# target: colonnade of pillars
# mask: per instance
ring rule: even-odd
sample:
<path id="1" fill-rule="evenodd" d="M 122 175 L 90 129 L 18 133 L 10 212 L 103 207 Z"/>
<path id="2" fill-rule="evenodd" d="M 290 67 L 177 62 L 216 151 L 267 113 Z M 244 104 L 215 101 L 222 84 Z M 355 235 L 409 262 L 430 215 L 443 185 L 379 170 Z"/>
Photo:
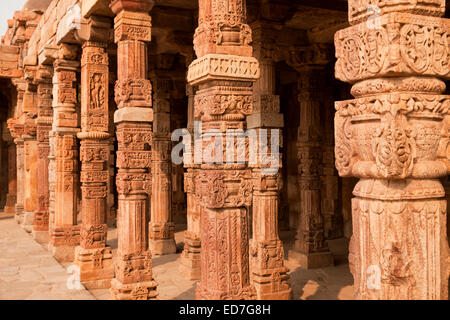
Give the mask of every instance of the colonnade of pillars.
<path id="1" fill-rule="evenodd" d="M 18 220 L 32 229 L 35 239 L 42 243 L 48 242 L 50 252 L 61 261 L 74 261 L 80 268 L 81 281 L 91 288 L 110 286 L 113 299 L 152 299 L 157 297 L 157 284 L 152 274 L 152 254 L 176 253 L 173 222 L 171 216 L 170 103 L 157 72 L 149 81 L 148 44 L 151 40 L 151 9 L 154 1 L 115 0 L 109 5 L 114 14 L 114 40 L 117 45 L 117 80 L 114 91 L 117 110 L 114 115 L 118 148 L 116 154 L 118 206 L 118 248 L 115 266 L 107 239 L 108 198 L 110 194 L 111 138 L 109 112 L 109 65 L 107 47 L 112 27 L 107 20 L 94 16 L 88 17 L 95 32 L 87 32 L 81 46 L 60 42 L 57 53 L 38 66 L 25 66 L 26 78 L 13 81 L 18 92 L 17 108 L 24 119 L 11 119 L 8 124 L 16 146 L 17 187 L 15 213 Z M 350 262 L 355 281 L 356 297 L 366 299 L 447 299 L 449 266 L 444 191 L 438 178 L 447 174 L 449 167 L 446 152 L 449 98 L 440 94 L 446 89 L 442 79 L 450 78 L 448 63 L 450 49 L 446 36 L 450 23 L 442 18 L 445 2 L 424 11 L 419 0 L 406 9 L 400 5 L 382 9 L 378 27 L 372 28 L 365 13 L 370 1 L 349 0 L 351 27 L 336 33 L 336 78 L 353 84 L 352 93 L 357 99 L 335 103 L 336 166 L 341 175 L 361 178 L 354 191 Z M 188 278 L 199 281 L 196 292 L 197 299 L 290 299 L 291 294 L 283 247 L 278 234 L 278 212 L 281 183 L 279 167 L 267 174 L 267 164 L 259 157 L 255 164 L 246 154 L 244 162 L 217 164 L 206 160 L 185 164 L 185 191 L 187 195 L 187 226 L 184 249 L 180 259 L 180 272 Z M 270 27 L 259 22 L 248 26 L 245 0 L 229 0 L 224 7 L 219 0 L 199 0 L 199 24 L 194 37 L 195 60 L 191 61 L 187 75 L 188 129 L 193 134 L 195 120 L 202 120 L 202 142 L 197 149 L 191 146 L 192 158 L 208 152 L 208 141 L 226 141 L 226 130 L 283 129 L 283 116 L 275 89 L 275 64 L 277 51 L 270 42 Z M 288 62 L 298 73 L 300 124 L 298 135 L 298 183 L 301 212 L 294 247 L 288 255 L 306 267 L 323 267 L 333 265 L 333 257 L 326 244 L 326 230 L 333 231 L 336 181 L 333 165 L 333 131 L 323 126 L 323 115 L 328 121 L 332 117 L 330 101 L 324 95 L 324 68 L 332 61 L 331 48 L 323 44 L 291 49 Z M 380 288 L 368 287 L 368 278 L 373 270 L 380 272 Z M 268 147 L 266 158 L 281 157 Z M 77 216 L 79 197 L 81 201 L 81 224 Z M 252 218 L 252 239 L 249 234 L 249 214 Z M 225 152 L 213 156 L 226 159 Z M 235 144 L 234 155 L 240 154 Z"/>

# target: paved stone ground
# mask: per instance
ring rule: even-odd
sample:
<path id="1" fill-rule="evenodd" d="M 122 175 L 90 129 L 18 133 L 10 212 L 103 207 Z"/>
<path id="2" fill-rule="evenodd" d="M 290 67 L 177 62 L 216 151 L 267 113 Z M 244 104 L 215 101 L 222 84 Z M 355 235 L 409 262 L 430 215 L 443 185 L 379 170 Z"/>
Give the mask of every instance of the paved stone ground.
<path id="1" fill-rule="evenodd" d="M 70 276 L 62 266 L 40 245 L 32 239 L 31 235 L 27 233 L 17 224 L 12 216 L 7 216 L 1 213 L 0 218 L 0 300 L 34 300 L 38 299 L 49 300 L 90 300 L 95 299 L 92 294 L 83 288 L 82 290 L 69 290 L 67 286 L 67 281 Z"/>
<path id="2" fill-rule="evenodd" d="M 109 290 L 105 289 L 93 290 L 68 290 L 67 281 L 71 275 L 66 272 L 71 264 L 60 265 L 52 256 L 15 222 L 13 216 L 0 215 L 0 299 L 42 299 L 46 300 L 59 299 L 109 299 Z M 291 282 L 295 299 L 352 299 L 353 291 L 352 284 L 353 280 L 346 261 L 347 242 L 343 239 L 330 241 L 330 248 L 336 257 L 336 266 L 332 267 L 313 270 L 304 270 L 294 263 L 285 261 L 290 270 Z M 196 282 L 184 279 L 178 272 L 178 265 L 179 253 L 160 257 L 153 257 L 153 270 L 155 279 L 158 283 L 159 299 L 194 299 Z M 113 249 L 114 253 L 117 249 L 117 236 L 116 229 L 110 229 L 108 243 Z M 183 232 L 179 230 L 176 234 L 176 239 L 180 253 L 182 248 Z M 287 240 L 285 246 L 287 251 L 292 244 Z M 290 234 L 282 234 L 282 238 L 290 238 Z"/>

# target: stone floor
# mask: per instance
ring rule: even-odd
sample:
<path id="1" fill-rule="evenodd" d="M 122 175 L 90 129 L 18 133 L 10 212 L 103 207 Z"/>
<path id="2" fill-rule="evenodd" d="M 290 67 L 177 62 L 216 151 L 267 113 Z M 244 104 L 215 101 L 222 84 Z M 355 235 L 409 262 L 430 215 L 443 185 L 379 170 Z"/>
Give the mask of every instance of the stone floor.
<path id="1" fill-rule="evenodd" d="M 0 299 L 96 299 L 109 299 L 109 290 L 100 290 L 70 289 L 70 274 L 71 264 L 60 265 L 46 250 L 32 239 L 31 235 L 27 233 L 17 224 L 12 216 L 0 215 Z M 337 266 L 313 270 L 304 270 L 294 263 L 285 261 L 290 270 L 291 284 L 294 294 L 294 299 L 352 299 L 353 291 L 352 284 L 353 280 L 346 261 L 347 243 L 344 239 L 339 239 L 330 242 L 330 248 L 335 256 Z M 180 253 L 159 257 L 154 257 L 153 262 L 154 277 L 158 283 L 159 299 L 195 299 L 195 282 L 184 279 L 178 272 L 178 261 Z M 117 246 L 117 237 L 115 228 L 109 231 L 109 243 L 115 252 Z M 183 233 L 180 229 L 176 234 L 176 239 L 179 253 L 183 247 Z M 287 250 L 293 244 L 286 240 L 285 245 Z M 281 238 L 290 238 L 290 234 L 284 233 Z"/>
<path id="2" fill-rule="evenodd" d="M 34 300 L 38 299 L 49 300 L 90 300 L 95 299 L 91 293 L 83 288 L 80 290 L 69 290 L 67 284 L 70 277 L 65 268 L 58 263 L 44 248 L 32 239 L 31 235 L 26 232 L 17 224 L 12 216 L 0 215 L 0 300 Z"/>

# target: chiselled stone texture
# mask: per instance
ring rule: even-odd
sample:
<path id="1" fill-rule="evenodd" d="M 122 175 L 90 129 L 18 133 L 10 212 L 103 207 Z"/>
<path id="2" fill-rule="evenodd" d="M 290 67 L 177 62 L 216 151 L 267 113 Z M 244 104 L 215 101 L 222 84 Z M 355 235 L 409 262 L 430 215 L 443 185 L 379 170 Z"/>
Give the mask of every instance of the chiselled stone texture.
<path id="1" fill-rule="evenodd" d="M 55 169 L 54 184 L 54 213 L 53 220 L 50 226 L 50 241 L 49 248 L 59 261 L 73 261 L 75 248 L 80 242 L 80 227 L 77 223 L 78 190 L 79 186 L 79 144 L 76 135 L 79 130 L 79 108 L 76 83 L 80 64 L 77 60 L 78 52 L 78 47 L 70 45 L 63 44 L 59 46 L 59 59 L 54 61 L 53 92 L 53 118 L 51 139 L 54 144 Z"/>
<path id="2" fill-rule="evenodd" d="M 353 227 L 349 258 L 350 266 L 355 282 L 355 297 L 361 299 L 448 299 L 448 279 L 449 275 L 445 193 L 439 178 L 448 174 L 448 127 L 449 97 L 441 94 L 445 91 L 445 85 L 440 79 L 449 79 L 448 54 L 450 48 L 447 39 L 448 20 L 424 15 L 441 15 L 444 10 L 444 1 L 396 1 L 389 11 L 407 11 L 422 15 L 395 12 L 381 15 L 379 28 L 368 28 L 365 22 L 339 32 L 336 36 L 337 57 L 336 78 L 350 82 L 357 82 L 351 90 L 356 99 L 336 102 L 335 130 L 336 144 L 335 151 L 337 168 L 341 176 L 351 176 L 360 178 L 353 192 L 355 197 L 352 201 Z"/>
<path id="3" fill-rule="evenodd" d="M 194 117 L 202 122 L 201 133 L 203 140 L 200 150 L 194 150 L 194 157 L 198 151 L 205 156 L 195 174 L 195 200 L 202 206 L 201 217 L 201 277 L 196 293 L 198 299 L 256 299 L 256 290 L 250 282 L 249 269 L 248 208 L 252 202 L 251 170 L 247 166 L 248 157 L 237 148 L 236 144 L 231 147 L 235 156 L 243 161 L 222 164 L 225 159 L 225 136 L 227 129 L 245 130 L 245 116 L 252 112 L 252 84 L 260 75 L 258 61 L 252 57 L 251 39 L 251 29 L 246 23 L 246 1 L 240 0 L 224 1 L 223 0 L 199 1 L 199 24 L 194 37 L 194 46 L 198 59 L 191 63 L 187 76 L 189 84 L 198 86 L 194 104 Z M 219 153 L 211 151 L 219 136 L 224 142 Z"/>
<path id="4" fill-rule="evenodd" d="M 109 134 L 108 88 L 109 82 L 108 56 L 105 50 L 105 45 L 97 42 L 86 41 L 83 45 L 83 50 L 81 62 L 81 131 L 77 136 L 81 141 L 80 151 L 81 169 L 80 179 L 81 183 L 82 199 L 81 209 L 82 215 L 82 224 L 80 230 L 80 245 L 76 250 L 76 262 L 80 269 L 80 281 L 84 282 L 87 287 L 94 288 L 109 287 L 114 274 L 111 247 L 106 245 L 107 235 L 107 186 L 109 177 L 108 162 L 110 157 Z"/>
<path id="5" fill-rule="evenodd" d="M 152 165 L 151 169 L 152 175 L 151 214 L 151 220 L 149 226 L 149 246 L 152 254 L 157 255 L 171 254 L 176 253 L 176 245 L 174 237 L 174 232 L 175 226 L 173 222 L 172 201 L 172 174 L 171 151 L 172 144 L 170 138 L 171 130 L 171 121 L 170 91 L 168 88 L 170 80 L 162 78 L 159 72 L 156 72 L 153 78 L 154 100 L 153 108 L 154 112 L 152 143 Z M 159 59 L 158 67 L 162 68 L 167 61 L 160 61 L 164 59 L 169 60 L 171 56 Z"/>
<path id="6" fill-rule="evenodd" d="M 221 0 L 199 0 L 199 14 L 198 27 L 195 32 L 194 39 L 194 47 L 198 58 L 210 53 L 219 54 L 234 54 L 242 56 L 252 56 L 252 49 L 250 45 L 252 41 L 252 32 L 250 28 L 246 23 L 247 14 L 246 9 L 246 1 L 240 0 L 231 0 L 227 1 Z"/>
<path id="7" fill-rule="evenodd" d="M 396 12 L 379 17 L 379 27 L 373 27 L 363 23 L 338 31 L 335 36 L 336 54 L 338 60 L 336 64 L 336 77 L 340 80 L 352 83 L 370 78 L 377 78 L 408 75 L 427 76 L 435 76 L 445 79 L 450 79 L 450 67 L 448 63 L 450 56 L 448 49 L 448 34 L 450 27 L 450 21 L 446 19 Z"/>
<path id="8" fill-rule="evenodd" d="M 275 94 L 275 61 L 278 52 L 273 44 L 274 36 L 270 31 L 270 27 L 254 23 L 252 27 L 254 34 L 254 55 L 260 63 L 261 77 L 254 84 L 252 100 L 252 114 L 247 117 L 247 128 L 255 130 L 258 136 L 267 135 L 267 141 L 272 141 L 272 133 L 278 133 L 279 150 L 266 150 L 265 154 L 259 149 L 257 163 L 250 165 L 252 169 L 253 196 L 252 209 L 253 235 L 250 241 L 250 279 L 256 290 L 258 299 L 265 300 L 279 299 L 286 300 L 292 298 L 292 291 L 289 284 L 288 268 L 284 264 L 284 249 L 279 237 L 278 230 L 280 191 L 282 187 L 280 146 L 281 147 L 281 129 L 284 125 L 283 116 L 280 112 L 280 97 Z M 276 159 L 280 161 L 275 167 L 271 167 L 271 162 L 266 160 Z"/>
<path id="9" fill-rule="evenodd" d="M 190 280 L 199 280 L 201 273 L 201 242 L 200 221 L 202 206 L 195 200 L 195 178 L 197 165 L 192 162 L 190 163 L 185 163 L 186 172 L 184 174 L 184 191 L 186 194 L 187 224 L 187 228 L 184 239 L 184 248 L 180 258 L 180 265 L 179 269 L 181 274 L 186 278 Z M 186 94 L 188 97 L 188 122 L 187 127 L 192 137 L 194 131 L 195 109 L 194 111 L 195 92 L 195 88 L 187 83 L 186 90 Z M 186 147 L 185 154 L 189 152 L 189 156 L 193 159 L 193 141 L 191 141 L 191 145 Z"/>
<path id="10" fill-rule="evenodd" d="M 333 256 L 329 250 L 325 237 L 325 224 L 322 206 L 322 183 L 321 178 L 323 158 L 323 128 L 321 124 L 321 109 L 326 100 L 321 91 L 326 85 L 325 69 L 330 60 L 330 48 L 325 45 L 317 44 L 308 48 L 298 48 L 290 52 L 289 64 L 296 69 L 299 75 L 298 84 L 300 111 L 300 123 L 298 131 L 297 147 L 298 167 L 298 189 L 301 201 L 300 206 L 300 213 L 294 249 L 289 252 L 289 258 L 297 260 L 305 268 L 315 268 L 333 265 Z"/>
<path id="11" fill-rule="evenodd" d="M 52 105 L 52 71 L 50 67 L 41 67 L 38 71 L 37 86 L 38 116 L 36 121 L 37 127 L 38 158 L 37 161 L 37 196 L 38 198 L 37 209 L 34 214 L 33 235 L 36 240 L 43 243 L 48 242 L 49 222 L 49 165 L 50 143 L 49 133 L 52 128 L 52 118 L 53 114 Z"/>
<path id="12" fill-rule="evenodd" d="M 374 20 L 381 15 L 393 12 L 403 12 L 433 16 L 442 16 L 445 12 L 445 0 L 348 0 L 348 9 L 349 20 L 351 24 L 356 24 L 365 20 L 371 21 L 374 25 Z"/>
<path id="13" fill-rule="evenodd" d="M 118 250 L 115 265 L 115 277 L 111 283 L 111 298 L 116 299 L 140 299 L 144 300 L 155 299 L 158 294 L 156 290 L 158 284 L 153 280 L 152 267 L 152 257 L 148 243 L 148 217 L 150 198 L 152 187 L 151 167 L 152 161 L 152 124 L 153 118 L 152 107 L 152 88 L 147 76 L 148 59 L 147 42 L 151 40 L 151 19 L 148 12 L 153 5 L 153 1 L 135 1 L 113 0 L 109 6 L 116 15 L 114 23 L 115 33 L 115 41 L 118 47 L 117 53 L 118 63 L 117 80 L 115 90 L 115 99 L 119 109 L 115 114 L 116 132 L 118 147 L 116 163 L 118 170 L 116 177 L 116 183 L 118 195 Z"/>

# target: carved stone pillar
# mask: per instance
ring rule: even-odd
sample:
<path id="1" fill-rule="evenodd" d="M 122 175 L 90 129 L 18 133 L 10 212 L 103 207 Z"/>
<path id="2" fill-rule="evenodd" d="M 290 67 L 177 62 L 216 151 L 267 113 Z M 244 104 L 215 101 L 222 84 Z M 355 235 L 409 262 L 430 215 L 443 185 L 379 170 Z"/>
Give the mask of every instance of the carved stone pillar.
<path id="1" fill-rule="evenodd" d="M 448 299 L 449 253 L 447 238 L 445 192 L 438 178 L 449 173 L 448 158 L 449 133 L 447 123 L 450 101 L 449 96 L 440 95 L 445 91 L 445 83 L 438 78 L 450 79 L 449 53 L 450 47 L 447 36 L 450 31 L 450 20 L 434 16 L 443 16 L 445 9 L 445 1 L 396 1 L 388 5 L 380 4 L 380 17 L 374 20 L 367 16 L 369 1 L 349 0 L 349 21 L 354 25 L 337 33 L 335 38 L 337 62 L 336 67 L 336 78 L 354 84 L 351 91 L 355 99 L 336 102 L 335 130 L 336 144 L 335 152 L 337 169 L 342 177 L 354 176 L 360 179 L 353 192 L 352 208 L 353 216 L 353 234 L 350 245 L 349 263 L 354 278 L 355 296 L 359 299 Z"/>
<path id="2" fill-rule="evenodd" d="M 278 150 L 267 150 L 266 156 L 259 153 L 264 152 L 261 147 L 258 152 L 260 156 L 257 162 L 252 165 L 253 195 L 253 237 L 250 242 L 250 268 L 252 284 L 255 286 L 259 300 L 269 300 L 273 299 L 282 300 L 290 299 L 292 294 L 288 281 L 289 277 L 287 273 L 289 269 L 284 266 L 284 254 L 283 243 L 279 240 L 278 229 L 279 193 L 282 186 L 281 175 L 281 155 L 280 151 L 282 134 L 280 129 L 284 126 L 283 116 L 280 112 L 280 97 L 275 94 L 275 61 L 277 51 L 274 45 L 275 39 L 270 39 L 271 26 L 259 22 L 252 25 L 254 36 L 254 55 L 260 63 L 261 77 L 254 85 L 253 96 L 253 114 L 247 117 L 247 128 L 255 130 L 258 137 L 267 136 L 268 146 L 271 145 L 271 136 L 274 131 L 278 134 Z M 276 158 L 277 162 L 274 167 L 271 162 L 265 160 Z"/>
<path id="3" fill-rule="evenodd" d="M 49 249 L 58 261 L 74 261 L 74 248 L 80 244 L 80 227 L 77 223 L 77 210 L 79 179 L 79 148 L 76 135 L 79 131 L 79 108 L 76 84 L 80 62 L 76 61 L 78 50 L 76 46 L 61 44 L 59 50 L 59 59 L 55 60 L 54 65 L 53 88 L 53 136 L 55 163 L 55 190 L 54 194 L 55 204 L 53 222 L 50 227 L 50 238 Z"/>
<path id="4" fill-rule="evenodd" d="M 19 118 L 22 114 L 23 110 L 23 103 L 24 93 L 26 89 L 26 81 L 22 79 L 16 79 L 12 81 L 17 91 L 17 96 L 15 112 L 15 118 L 12 118 L 7 121 L 8 127 L 16 145 L 16 164 L 17 172 L 16 176 L 17 180 L 17 194 L 15 208 L 15 220 L 20 224 L 22 224 L 24 220 L 23 211 L 24 213 L 24 201 L 25 197 L 24 190 L 24 141 L 22 137 L 25 131 L 25 127 L 23 123 Z"/>
<path id="5" fill-rule="evenodd" d="M 5 213 L 10 214 L 15 214 L 15 206 L 17 199 L 17 169 L 16 162 L 17 158 L 16 153 L 16 146 L 13 141 L 8 143 L 8 193 L 6 197 L 6 204 L 4 210 Z"/>
<path id="6" fill-rule="evenodd" d="M 18 223 L 21 224 L 23 223 L 24 198 L 24 182 L 23 184 L 24 176 L 24 140 L 21 138 L 17 138 L 13 140 L 16 145 L 16 153 L 17 159 L 16 158 L 17 169 L 17 182 L 18 180 L 17 189 L 17 199 L 15 207 L 15 218 Z"/>
<path id="7" fill-rule="evenodd" d="M 36 129 L 38 154 L 37 165 L 37 208 L 34 214 L 33 231 L 33 238 L 40 243 L 47 243 L 49 240 L 49 162 L 50 146 L 49 133 L 52 128 L 53 113 L 52 106 L 52 71 L 50 67 L 40 67 L 37 72 L 37 88 L 38 116 L 36 120 L 37 127 Z"/>
<path id="8" fill-rule="evenodd" d="M 154 113 L 152 151 L 152 183 L 151 206 L 151 220 L 149 226 L 149 247 L 153 255 L 163 255 L 176 253 L 176 245 L 174 237 L 174 232 L 175 226 L 172 220 L 172 173 L 171 152 L 170 107 L 170 91 L 166 89 L 165 83 L 170 83 L 170 79 L 160 79 L 157 72 L 154 77 L 153 85 L 154 93 L 154 103 L 153 107 Z"/>
<path id="9" fill-rule="evenodd" d="M 117 54 L 118 64 L 118 78 L 115 89 L 116 102 L 119 109 L 115 114 L 115 122 L 117 126 L 117 138 L 118 142 L 117 163 L 118 171 L 116 184 L 119 198 L 118 209 L 118 248 L 115 273 L 115 277 L 111 283 L 111 294 L 113 299 L 155 299 L 157 295 L 157 283 L 153 280 L 152 271 L 152 257 L 148 245 L 148 221 L 147 217 L 150 207 L 151 181 L 152 129 L 153 114 L 152 105 L 152 89 L 151 84 L 147 77 L 148 57 L 147 44 L 151 39 L 151 18 L 148 14 L 153 5 L 153 1 L 115 0 L 109 5 L 116 15 L 115 22 L 115 41 L 118 46 Z"/>
<path id="10" fill-rule="evenodd" d="M 201 221 L 201 237 L 202 241 L 201 260 L 201 279 L 196 291 L 197 299 L 256 299 L 256 292 L 254 286 L 250 284 L 249 269 L 248 224 L 249 207 L 252 200 L 251 170 L 247 167 L 247 160 L 237 147 L 238 143 L 231 143 L 227 149 L 226 134 L 227 130 L 244 133 L 246 125 L 244 117 L 252 112 L 252 86 L 254 81 L 260 77 L 259 62 L 252 57 L 251 36 L 251 29 L 246 23 L 246 3 L 242 0 L 228 1 L 228 6 L 223 6 L 219 0 L 201 0 L 199 4 L 199 24 L 194 37 L 194 48 L 198 58 L 189 66 L 188 77 L 189 84 L 199 87 L 195 99 L 195 116 L 202 120 L 200 151 L 194 155 L 204 156 L 195 177 L 195 195 L 197 203 L 202 204 Z M 227 162 L 227 157 L 232 156 L 233 160 Z"/>
<path id="11" fill-rule="evenodd" d="M 297 48 L 291 51 L 288 63 L 298 71 L 298 83 L 300 114 L 300 122 L 297 141 L 298 153 L 298 186 L 300 198 L 300 213 L 294 247 L 289 253 L 289 259 L 295 260 L 304 268 L 318 268 L 333 265 L 333 256 L 329 250 L 325 239 L 324 228 L 324 219 L 321 204 L 321 192 L 322 150 L 323 130 L 321 126 L 320 115 L 321 105 L 325 102 L 322 91 L 325 85 L 326 77 L 324 69 L 330 60 L 329 47 L 317 44 L 307 48 Z"/>
<path id="12" fill-rule="evenodd" d="M 186 278 L 190 280 L 200 280 L 201 270 L 201 261 L 200 252 L 201 254 L 200 225 L 201 206 L 195 199 L 195 174 L 197 166 L 193 163 L 185 164 L 187 170 L 184 175 L 184 185 L 187 201 L 187 229 L 184 236 L 184 248 L 180 258 L 180 273 Z M 186 88 L 186 94 L 188 97 L 188 123 L 187 128 L 192 137 L 194 133 L 194 108 L 195 88 L 188 84 Z M 185 151 L 190 152 L 191 159 L 193 159 L 193 141 L 191 141 L 191 148 Z"/>
<path id="13" fill-rule="evenodd" d="M 22 226 L 27 232 L 31 233 L 33 228 L 34 216 L 34 212 L 37 207 L 37 157 L 36 124 L 37 110 L 38 112 L 36 85 L 32 83 L 36 75 L 36 66 L 25 66 L 26 89 L 23 96 L 22 107 L 22 113 L 21 118 L 24 125 L 24 131 L 22 137 L 24 141 L 24 217 Z"/>
<path id="14" fill-rule="evenodd" d="M 320 113 L 322 117 L 323 128 L 322 151 L 322 161 L 321 190 L 321 210 L 324 220 L 324 225 L 325 239 L 336 239 L 344 236 L 344 223 L 343 216 L 339 202 L 339 179 L 335 164 L 334 149 L 335 145 L 334 140 L 334 118 L 333 99 L 331 95 L 324 96 L 324 102 L 321 106 Z M 322 92 L 331 92 L 332 88 L 327 85 L 322 88 Z M 332 76 L 327 73 L 326 76 L 328 78 Z"/>
<path id="15" fill-rule="evenodd" d="M 27 232 L 31 233 L 33 228 L 34 220 L 34 212 L 37 207 L 37 162 L 38 154 L 36 136 L 36 126 L 34 122 L 30 125 L 26 125 L 25 134 L 23 135 L 24 145 L 24 214 L 23 227 Z"/>
<path id="16" fill-rule="evenodd" d="M 77 135 L 81 142 L 80 152 L 81 168 L 81 179 L 82 200 L 81 207 L 82 223 L 80 229 L 80 243 L 75 252 L 75 262 L 80 269 L 80 281 L 88 288 L 109 288 L 111 280 L 114 276 L 114 271 L 111 247 L 106 245 L 107 237 L 107 202 L 109 173 L 108 162 L 110 155 L 108 98 L 109 72 L 108 55 L 105 51 L 106 43 L 86 41 L 82 47 L 81 70 L 81 132 Z M 104 34 L 108 34 L 109 30 L 104 30 Z"/>

